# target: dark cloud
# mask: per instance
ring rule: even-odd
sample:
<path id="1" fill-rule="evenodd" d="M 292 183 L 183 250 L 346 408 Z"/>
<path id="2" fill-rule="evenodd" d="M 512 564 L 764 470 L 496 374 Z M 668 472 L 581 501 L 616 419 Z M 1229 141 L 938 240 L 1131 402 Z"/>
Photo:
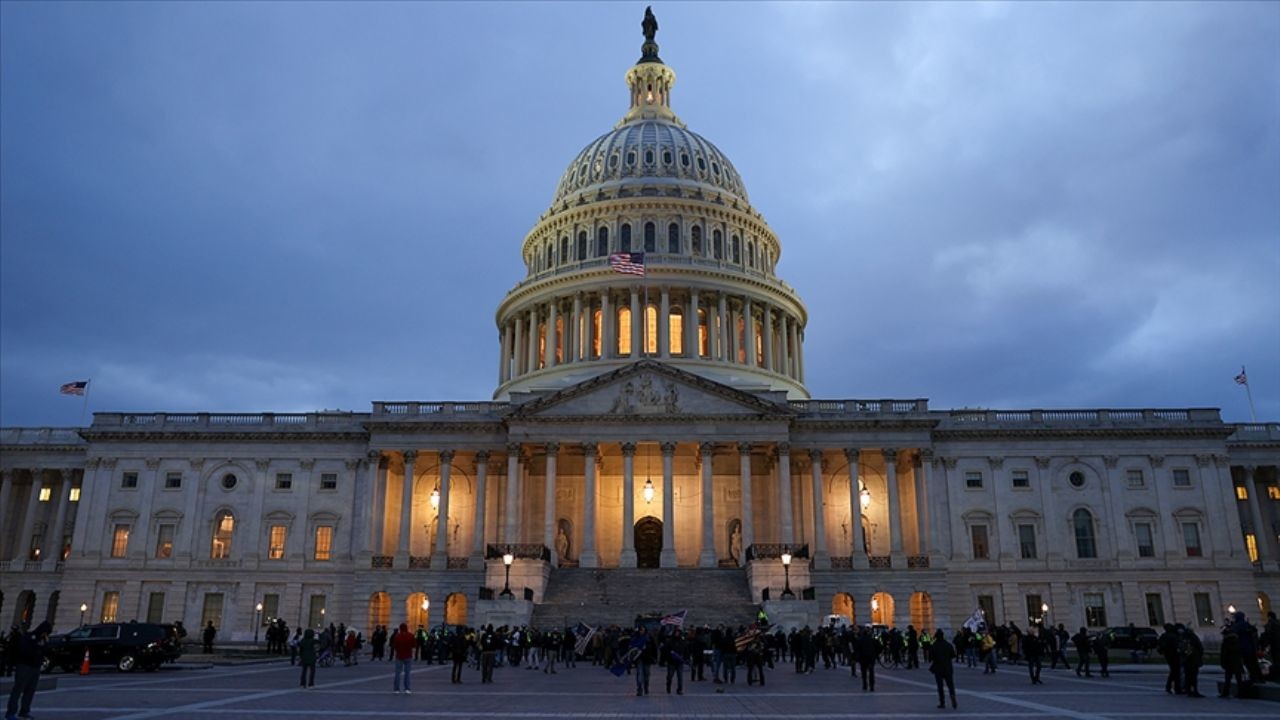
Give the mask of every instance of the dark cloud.
<path id="1" fill-rule="evenodd" d="M 5 4 L 0 4 L 0 417 L 5 425 L 78 423 L 81 403 L 55 395 L 60 382 L 93 377 L 91 409 L 156 410 L 367 409 L 370 399 L 487 398 L 496 383 L 495 306 L 522 274 L 518 249 L 573 154 L 620 118 L 627 100 L 622 75 L 639 53 L 639 9 L 624 4 Z M 780 272 L 808 303 L 807 383 L 818 397 L 929 396 L 934 406 L 1221 406 L 1229 419 L 1247 420 L 1246 400 L 1230 378 L 1247 362 L 1260 416 L 1280 418 L 1280 5 L 1271 4 L 792 4 L 682 4 L 660 9 L 662 56 L 678 71 L 675 110 L 734 159 L 756 203 L 785 243 Z"/>

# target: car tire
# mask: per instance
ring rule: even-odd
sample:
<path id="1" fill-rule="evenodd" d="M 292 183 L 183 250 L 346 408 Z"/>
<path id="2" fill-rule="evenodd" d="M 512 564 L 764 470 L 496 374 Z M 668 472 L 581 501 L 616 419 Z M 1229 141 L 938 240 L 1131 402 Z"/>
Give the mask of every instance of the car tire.
<path id="1" fill-rule="evenodd" d="M 136 657 L 131 654 L 123 654 L 118 660 L 116 664 L 117 668 L 120 672 L 132 672 L 139 666 Z"/>

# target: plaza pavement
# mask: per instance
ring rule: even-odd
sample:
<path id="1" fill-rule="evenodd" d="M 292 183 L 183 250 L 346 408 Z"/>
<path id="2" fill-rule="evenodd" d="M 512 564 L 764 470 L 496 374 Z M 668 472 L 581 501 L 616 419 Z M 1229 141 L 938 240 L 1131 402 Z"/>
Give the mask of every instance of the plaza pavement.
<path id="1" fill-rule="evenodd" d="M 1280 704 L 1258 701 L 1224 700 L 1212 697 L 1218 675 L 1208 672 L 1201 683 L 1207 699 L 1175 697 L 1164 694 L 1162 667 L 1114 668 L 1111 679 L 1078 679 L 1071 672 L 1044 670 L 1044 686 L 1030 686 L 1025 667 L 1003 666 L 994 676 L 983 675 L 980 669 L 956 668 L 960 709 L 938 710 L 932 676 L 925 669 L 878 671 L 877 692 L 864 694 L 845 668 L 798 676 L 790 666 L 780 665 L 768 675 L 765 687 L 747 686 L 743 670 L 734 686 L 686 682 L 684 696 L 665 694 L 665 669 L 655 667 L 649 697 L 635 697 L 632 676 L 615 677 L 603 669 L 585 664 L 550 675 L 522 669 L 498 668 L 493 685 L 480 685 L 478 670 L 466 669 L 463 686 L 449 684 L 449 666 L 414 666 L 412 695 L 393 695 L 391 663 L 363 663 L 355 667 L 318 668 L 315 689 L 299 689 L 297 669 L 285 662 L 179 670 L 172 665 L 156 673 L 120 674 L 106 671 L 85 677 L 57 673 L 58 689 L 36 694 L 33 717 L 84 720 L 168 718 L 190 720 L 321 718 L 482 718 L 530 720 L 608 718 L 612 719 L 669 718 L 812 720 L 842 718 L 1071 718 L 1075 720 L 1213 718 L 1280 718 Z"/>

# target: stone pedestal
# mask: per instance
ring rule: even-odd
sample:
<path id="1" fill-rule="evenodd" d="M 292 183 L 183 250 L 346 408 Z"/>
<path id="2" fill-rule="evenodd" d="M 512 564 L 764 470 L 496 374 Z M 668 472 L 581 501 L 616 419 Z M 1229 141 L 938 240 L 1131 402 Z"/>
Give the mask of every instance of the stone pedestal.
<path id="1" fill-rule="evenodd" d="M 514 627 L 528 624 L 532 614 L 534 603 L 520 599 L 499 597 L 492 600 L 479 600 L 476 605 L 475 620 L 477 627 L 491 624 L 496 628 L 505 625 Z"/>
<path id="2" fill-rule="evenodd" d="M 785 632 L 807 626 L 816 630 L 822 620 L 817 600 L 797 600 L 771 600 L 763 603 L 763 607 L 769 619 L 772 628 L 782 628 Z"/>

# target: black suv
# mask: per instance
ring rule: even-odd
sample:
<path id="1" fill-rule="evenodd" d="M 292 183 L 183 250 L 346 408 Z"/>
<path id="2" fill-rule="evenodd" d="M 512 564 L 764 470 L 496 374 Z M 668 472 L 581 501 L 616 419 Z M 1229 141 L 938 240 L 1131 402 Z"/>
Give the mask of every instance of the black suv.
<path id="1" fill-rule="evenodd" d="M 68 672 L 74 672 L 80 667 L 87 650 L 92 664 L 113 664 L 120 672 L 130 672 L 138 668 L 153 670 L 165 662 L 178 658 L 182 653 L 176 629 L 172 624 L 133 623 L 110 623 L 81 626 L 67 633 L 49 637 L 42 670 L 57 666 Z"/>
<path id="2" fill-rule="evenodd" d="M 1158 646 L 1158 634 L 1150 627 L 1138 627 L 1118 626 L 1109 628 L 1106 631 L 1110 637 L 1110 647 L 1114 649 L 1124 649 L 1142 652 L 1150 652 Z"/>

